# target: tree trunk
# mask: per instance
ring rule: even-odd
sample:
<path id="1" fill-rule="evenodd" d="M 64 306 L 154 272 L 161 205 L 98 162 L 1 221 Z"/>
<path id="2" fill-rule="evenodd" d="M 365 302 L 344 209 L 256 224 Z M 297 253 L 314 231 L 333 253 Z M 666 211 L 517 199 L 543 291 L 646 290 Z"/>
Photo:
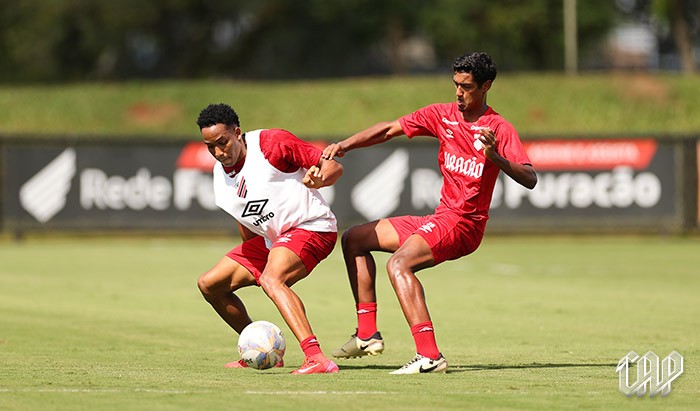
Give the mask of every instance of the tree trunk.
<path id="1" fill-rule="evenodd" d="M 404 32 L 403 27 L 399 19 L 395 18 L 390 18 L 387 24 L 387 37 L 389 49 L 390 67 L 391 65 L 392 74 L 397 75 L 401 75 L 406 74 L 407 70 L 404 56 L 402 52 L 402 47 L 404 39 Z"/>
<path id="2" fill-rule="evenodd" d="M 693 52 L 693 45 L 691 39 L 690 27 L 686 18 L 686 11 L 683 0 L 670 0 L 671 12 L 671 22 L 674 41 L 681 59 L 681 67 L 683 72 L 687 73 L 691 73 L 695 72 L 695 64 Z"/>

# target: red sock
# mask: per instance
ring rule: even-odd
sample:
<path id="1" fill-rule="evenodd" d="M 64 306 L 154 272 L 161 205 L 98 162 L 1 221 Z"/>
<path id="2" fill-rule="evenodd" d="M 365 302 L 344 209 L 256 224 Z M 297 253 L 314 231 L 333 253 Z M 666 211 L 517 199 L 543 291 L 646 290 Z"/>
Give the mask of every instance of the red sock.
<path id="1" fill-rule="evenodd" d="M 357 336 L 361 339 L 366 339 L 372 336 L 377 331 L 376 320 L 377 302 L 372 303 L 358 303 L 357 305 L 358 325 Z"/>
<path id="2" fill-rule="evenodd" d="M 307 358 L 315 355 L 322 354 L 320 347 L 315 335 L 311 335 L 300 343 L 300 345 L 304 353 Z"/>
<path id="3" fill-rule="evenodd" d="M 411 327 L 411 332 L 414 338 L 417 353 L 426 357 L 433 359 L 437 359 L 440 354 L 436 344 L 434 333 L 433 325 L 431 321 L 420 323 Z"/>

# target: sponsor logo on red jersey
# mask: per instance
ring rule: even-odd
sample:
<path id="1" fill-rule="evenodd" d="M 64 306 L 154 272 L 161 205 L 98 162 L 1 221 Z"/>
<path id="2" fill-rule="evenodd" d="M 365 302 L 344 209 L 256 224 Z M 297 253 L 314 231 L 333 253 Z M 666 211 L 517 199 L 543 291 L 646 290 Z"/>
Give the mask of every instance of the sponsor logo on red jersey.
<path id="1" fill-rule="evenodd" d="M 484 165 L 483 161 L 481 161 L 476 157 L 466 158 L 444 151 L 444 168 L 448 171 L 472 177 L 476 179 L 480 178 L 482 176 Z"/>

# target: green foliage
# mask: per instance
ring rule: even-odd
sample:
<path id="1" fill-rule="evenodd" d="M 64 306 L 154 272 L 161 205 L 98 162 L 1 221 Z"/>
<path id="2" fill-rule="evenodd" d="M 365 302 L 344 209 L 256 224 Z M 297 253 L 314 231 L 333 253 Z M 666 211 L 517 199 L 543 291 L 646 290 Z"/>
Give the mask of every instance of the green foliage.
<path id="1" fill-rule="evenodd" d="M 23 0 L 4 4 L 0 9 L 0 81 L 14 82 L 141 78 L 199 78 L 209 76 L 231 76 L 251 78 L 308 78 L 409 72 L 404 55 L 407 40 L 418 37 L 425 40 L 436 53 L 435 66 L 422 69 L 435 71 L 471 49 L 491 52 L 505 69 L 560 69 L 562 65 L 562 23 L 561 0 L 515 2 L 506 0 L 454 1 L 393 0 L 389 1 L 349 0 L 334 2 L 314 0 L 204 1 L 195 0 L 107 1 L 81 0 Z M 611 24 L 615 11 L 608 0 L 589 0 L 581 9 L 579 37 L 583 45 L 597 41 Z"/>
<path id="2" fill-rule="evenodd" d="M 415 347 L 385 272 L 386 254 L 377 254 L 379 325 L 387 345 L 380 357 L 338 361 L 341 371 L 338 375 L 293 376 L 288 373 L 302 364 L 302 352 L 274 306 L 259 288 L 249 288 L 238 293 L 254 319 L 265 319 L 280 325 L 288 340 L 285 368 L 265 371 L 225 369 L 222 365 L 236 357 L 236 334 L 227 328 L 197 291 L 196 279 L 237 242 L 226 239 L 30 238 L 20 244 L 0 241 L 0 377 L 0 409 L 104 410 L 357 409 L 619 409 L 634 408 L 693 409 L 699 400 L 700 371 L 692 365 L 700 361 L 697 294 L 700 290 L 698 238 L 557 237 L 494 237 L 488 235 L 475 255 L 422 271 L 419 276 L 424 286 L 440 349 L 449 361 L 450 372 L 443 375 L 393 376 L 387 374 L 413 357 Z M 354 307 L 339 248 L 293 289 L 300 295 L 325 353 L 344 343 L 355 327 Z M 627 398 L 618 391 L 617 361 L 631 350 L 641 353 L 651 350 L 663 358 L 673 349 L 684 355 L 686 367 L 667 397 Z"/>
<path id="3" fill-rule="evenodd" d="M 528 70 L 539 69 L 560 70 L 563 66 L 563 30 L 562 15 L 562 0 L 533 1 L 491 0 L 487 6 L 479 2 L 468 2 L 456 0 L 438 0 L 435 4 L 427 8 L 423 25 L 436 41 L 440 55 L 446 58 L 463 54 L 466 49 L 473 50 L 488 51 L 498 63 L 500 68 L 508 70 Z M 578 12 L 578 33 L 581 49 L 597 44 L 612 25 L 615 14 L 613 3 L 607 0 L 590 0 L 585 2 L 579 1 Z"/>

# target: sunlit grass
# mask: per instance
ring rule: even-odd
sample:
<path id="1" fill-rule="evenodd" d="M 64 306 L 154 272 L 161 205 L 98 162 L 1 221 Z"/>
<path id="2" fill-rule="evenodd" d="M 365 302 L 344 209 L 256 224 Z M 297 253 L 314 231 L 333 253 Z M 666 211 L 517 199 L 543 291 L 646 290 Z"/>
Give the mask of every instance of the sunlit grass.
<path id="1" fill-rule="evenodd" d="M 389 409 L 620 409 L 635 408 L 692 409 L 700 398 L 697 364 L 700 359 L 700 319 L 698 238 L 628 237 L 487 237 L 476 254 L 420 272 L 440 348 L 451 366 L 445 375 L 392 376 L 387 374 L 412 358 L 416 348 L 383 268 L 387 254 L 378 254 L 378 323 L 386 342 L 386 351 L 380 357 L 338 361 L 341 371 L 338 375 L 293 376 L 288 373 L 303 362 L 301 350 L 276 310 L 260 289 L 248 288 L 239 293 L 254 319 L 265 319 L 280 325 L 288 340 L 285 368 L 265 371 L 225 369 L 222 365 L 236 358 L 236 334 L 226 327 L 197 291 L 195 280 L 238 241 L 234 239 L 134 238 L 28 238 L 22 243 L 0 240 L 0 409 L 130 410 L 135 409 L 365 409 L 371 407 Z M 355 311 L 338 248 L 308 278 L 295 285 L 323 349 L 327 352 L 344 343 L 355 328 Z M 686 367 L 666 398 L 627 398 L 618 391 L 617 361 L 632 349 L 641 354 L 651 350 L 663 358 L 673 349 L 684 355 Z"/>
<path id="2" fill-rule="evenodd" d="M 280 127 L 288 129 L 305 138 L 336 138 L 348 135 L 381 121 L 392 120 L 431 103 L 454 101 L 454 92 L 449 72 L 441 75 L 336 79 L 312 81 L 259 82 L 232 80 L 220 80 L 69 84 L 44 86 L 0 86 L 0 133 L 60 133 L 94 135 L 148 134 L 168 138 L 197 138 L 195 120 L 200 110 L 209 103 L 224 102 L 231 104 L 239 113 L 244 129 Z M 557 73 L 531 74 L 501 73 L 489 93 L 488 103 L 515 125 L 523 137 L 545 135 L 565 136 L 583 135 L 695 133 L 700 129 L 700 76 L 684 76 L 668 74 L 587 74 L 572 76 Z"/>

